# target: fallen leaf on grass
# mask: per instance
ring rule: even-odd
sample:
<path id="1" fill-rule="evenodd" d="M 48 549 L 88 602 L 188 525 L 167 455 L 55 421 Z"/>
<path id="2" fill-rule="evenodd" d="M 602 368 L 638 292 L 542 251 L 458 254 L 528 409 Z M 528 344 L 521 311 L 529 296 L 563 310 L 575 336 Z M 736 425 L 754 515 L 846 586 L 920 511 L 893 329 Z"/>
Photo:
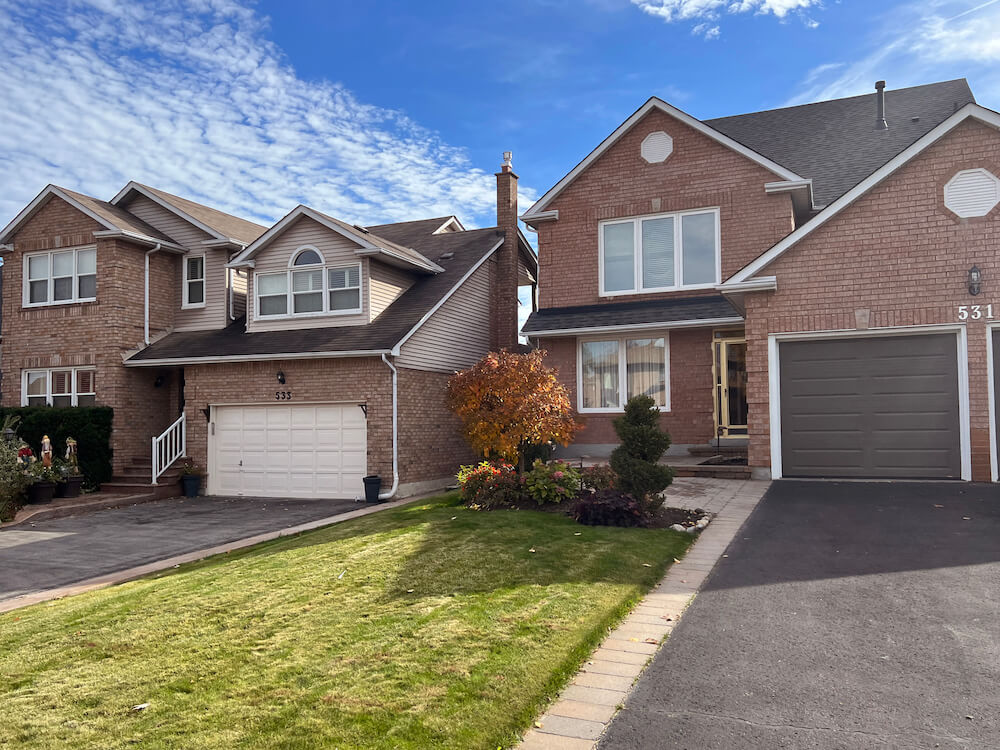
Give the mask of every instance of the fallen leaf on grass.
<path id="1" fill-rule="evenodd" d="M 528 549 L 529 553 L 534 553 L 537 551 L 533 548 Z"/>
<path id="2" fill-rule="evenodd" d="M 342 579 L 345 573 L 346 573 L 346 569 L 338 576 L 338 580 Z"/>
<path id="3" fill-rule="evenodd" d="M 414 593 L 414 589 L 409 589 L 405 592 L 408 593 Z"/>
<path id="4" fill-rule="evenodd" d="M 148 708 L 150 704 L 148 703 L 144 703 L 132 706 L 130 710 L 136 712 L 142 711 Z"/>
<path id="5" fill-rule="evenodd" d="M 576 532 L 575 531 L 574 536 L 578 536 L 582 535 L 582 532 Z"/>
<path id="6" fill-rule="evenodd" d="M 652 567 L 651 564 L 646 563 L 642 563 L 643 567 Z"/>

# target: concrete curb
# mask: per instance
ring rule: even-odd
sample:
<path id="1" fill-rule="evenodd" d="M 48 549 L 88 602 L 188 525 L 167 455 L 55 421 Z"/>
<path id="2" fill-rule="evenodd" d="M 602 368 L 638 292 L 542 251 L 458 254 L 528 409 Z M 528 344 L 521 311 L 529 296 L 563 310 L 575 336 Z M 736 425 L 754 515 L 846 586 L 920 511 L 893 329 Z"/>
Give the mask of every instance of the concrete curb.
<path id="1" fill-rule="evenodd" d="M 260 543 L 325 527 L 436 496 L 440 493 L 414 497 L 373 505 L 274 531 L 267 532 L 179 555 L 85 580 L 66 586 L 22 595 L 0 601 L 0 614 L 24 607 L 122 583 L 183 564 L 196 561 L 219 554 L 252 546 Z"/>
<path id="2" fill-rule="evenodd" d="M 643 671 L 669 636 L 676 624 L 769 486 L 769 482 L 720 480 L 714 502 L 703 505 L 717 514 L 682 560 L 672 565 L 660 583 L 646 595 L 620 625 L 610 633 L 518 746 L 522 750 L 592 750 L 625 701 Z"/>

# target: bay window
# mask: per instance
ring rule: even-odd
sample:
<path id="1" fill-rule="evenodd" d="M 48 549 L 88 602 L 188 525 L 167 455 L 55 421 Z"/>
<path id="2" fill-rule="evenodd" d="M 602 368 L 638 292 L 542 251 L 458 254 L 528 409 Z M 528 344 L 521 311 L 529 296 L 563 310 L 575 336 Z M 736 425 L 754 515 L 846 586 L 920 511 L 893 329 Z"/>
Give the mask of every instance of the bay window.
<path id="1" fill-rule="evenodd" d="M 293 256 L 289 270 L 275 273 L 261 273 L 254 276 L 257 301 L 257 315 L 260 319 L 306 315 L 325 315 L 357 313 L 362 311 L 361 288 L 361 264 L 326 266 L 316 248 L 308 247 L 302 248 Z"/>
<path id="2" fill-rule="evenodd" d="M 599 226 L 600 294 L 606 296 L 675 290 L 685 288 L 700 288 L 713 286 L 721 281 L 719 225 L 719 210 L 715 208 L 600 222 Z"/>
<path id="3" fill-rule="evenodd" d="M 25 371 L 23 375 L 22 392 L 22 406 L 52 406 L 59 407 L 82 406 L 93 406 L 96 402 L 96 371 L 92 368 L 55 368 Z"/>
<path id="4" fill-rule="evenodd" d="M 96 300 L 96 248 L 90 247 L 25 254 L 23 265 L 23 306 L 37 306 L 92 301 Z"/>
<path id="5" fill-rule="evenodd" d="M 604 337 L 580 340 L 578 347 L 578 409 L 582 412 L 621 411 L 629 398 L 638 395 L 649 395 L 661 410 L 669 410 L 669 381 L 668 340 L 666 334 L 636 335 L 619 337 Z"/>

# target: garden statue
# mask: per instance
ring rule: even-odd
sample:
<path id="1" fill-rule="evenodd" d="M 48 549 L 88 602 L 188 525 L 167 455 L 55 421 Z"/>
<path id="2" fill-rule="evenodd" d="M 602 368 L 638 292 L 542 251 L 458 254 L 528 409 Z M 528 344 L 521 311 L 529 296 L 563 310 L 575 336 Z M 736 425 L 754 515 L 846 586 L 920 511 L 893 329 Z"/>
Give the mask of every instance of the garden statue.
<path id="1" fill-rule="evenodd" d="M 48 435 L 43 435 L 41 443 L 41 456 L 43 465 L 47 468 L 52 466 L 52 455 L 53 457 L 52 445 Z"/>
<path id="2" fill-rule="evenodd" d="M 66 446 L 65 459 L 72 467 L 76 467 L 78 465 L 77 450 L 77 441 L 71 437 L 66 437 Z"/>
<path id="3" fill-rule="evenodd" d="M 26 443 L 22 441 L 19 446 L 17 454 L 18 462 L 24 465 L 28 465 L 34 462 L 35 458 L 32 450 Z"/>

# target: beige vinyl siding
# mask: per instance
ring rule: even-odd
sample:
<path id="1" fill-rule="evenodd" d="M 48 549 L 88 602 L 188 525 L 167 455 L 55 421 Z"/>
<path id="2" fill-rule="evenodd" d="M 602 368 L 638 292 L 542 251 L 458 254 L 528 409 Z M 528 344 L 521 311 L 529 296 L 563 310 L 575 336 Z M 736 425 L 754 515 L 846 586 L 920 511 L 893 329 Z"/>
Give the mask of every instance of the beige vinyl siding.
<path id="1" fill-rule="evenodd" d="M 371 320 L 375 319 L 415 282 L 415 277 L 409 273 L 372 260 L 369 265 L 370 279 L 370 310 Z"/>
<path id="2" fill-rule="evenodd" d="M 224 327 L 229 323 L 228 311 L 227 270 L 225 266 L 228 260 L 226 251 L 218 248 L 189 253 L 191 255 L 178 258 L 177 285 L 177 310 L 175 314 L 175 330 L 182 331 L 215 329 Z M 183 308 L 184 258 L 203 254 L 205 258 L 205 307 Z"/>
<path id="3" fill-rule="evenodd" d="M 202 241 L 215 238 L 142 194 L 139 194 L 122 207 L 162 232 L 179 244 L 187 248 L 200 251 Z"/>
<path id="4" fill-rule="evenodd" d="M 142 194 L 138 194 L 123 207 L 189 250 L 191 255 L 205 255 L 205 268 L 206 278 L 204 307 L 182 309 L 184 262 L 179 259 L 177 264 L 176 285 L 177 310 L 175 314 L 175 330 L 182 331 L 218 329 L 228 324 L 228 310 L 227 275 L 225 265 L 227 259 L 225 250 L 205 248 L 201 243 L 206 240 L 215 238 Z"/>
<path id="5" fill-rule="evenodd" d="M 256 266 L 251 271 L 251 282 L 248 286 L 248 332 L 359 325 L 368 323 L 368 262 L 355 254 L 359 245 L 308 217 L 303 216 L 293 223 L 272 242 L 256 255 Z M 257 320 L 252 280 L 255 275 L 288 270 L 292 255 L 303 245 L 315 247 L 323 257 L 326 265 L 350 264 L 362 261 L 361 272 L 361 298 L 362 312 L 358 314 L 310 316 Z"/>
<path id="6" fill-rule="evenodd" d="M 444 372 L 452 372 L 469 367 L 488 353 L 490 344 L 489 275 L 490 262 L 483 264 L 424 324 L 401 348 L 397 364 L 406 368 Z"/>
<path id="7" fill-rule="evenodd" d="M 247 290 L 248 286 L 247 273 L 244 269 L 240 271 L 233 270 L 230 277 L 233 297 L 231 305 L 231 316 L 234 320 L 246 314 L 247 304 Z"/>

